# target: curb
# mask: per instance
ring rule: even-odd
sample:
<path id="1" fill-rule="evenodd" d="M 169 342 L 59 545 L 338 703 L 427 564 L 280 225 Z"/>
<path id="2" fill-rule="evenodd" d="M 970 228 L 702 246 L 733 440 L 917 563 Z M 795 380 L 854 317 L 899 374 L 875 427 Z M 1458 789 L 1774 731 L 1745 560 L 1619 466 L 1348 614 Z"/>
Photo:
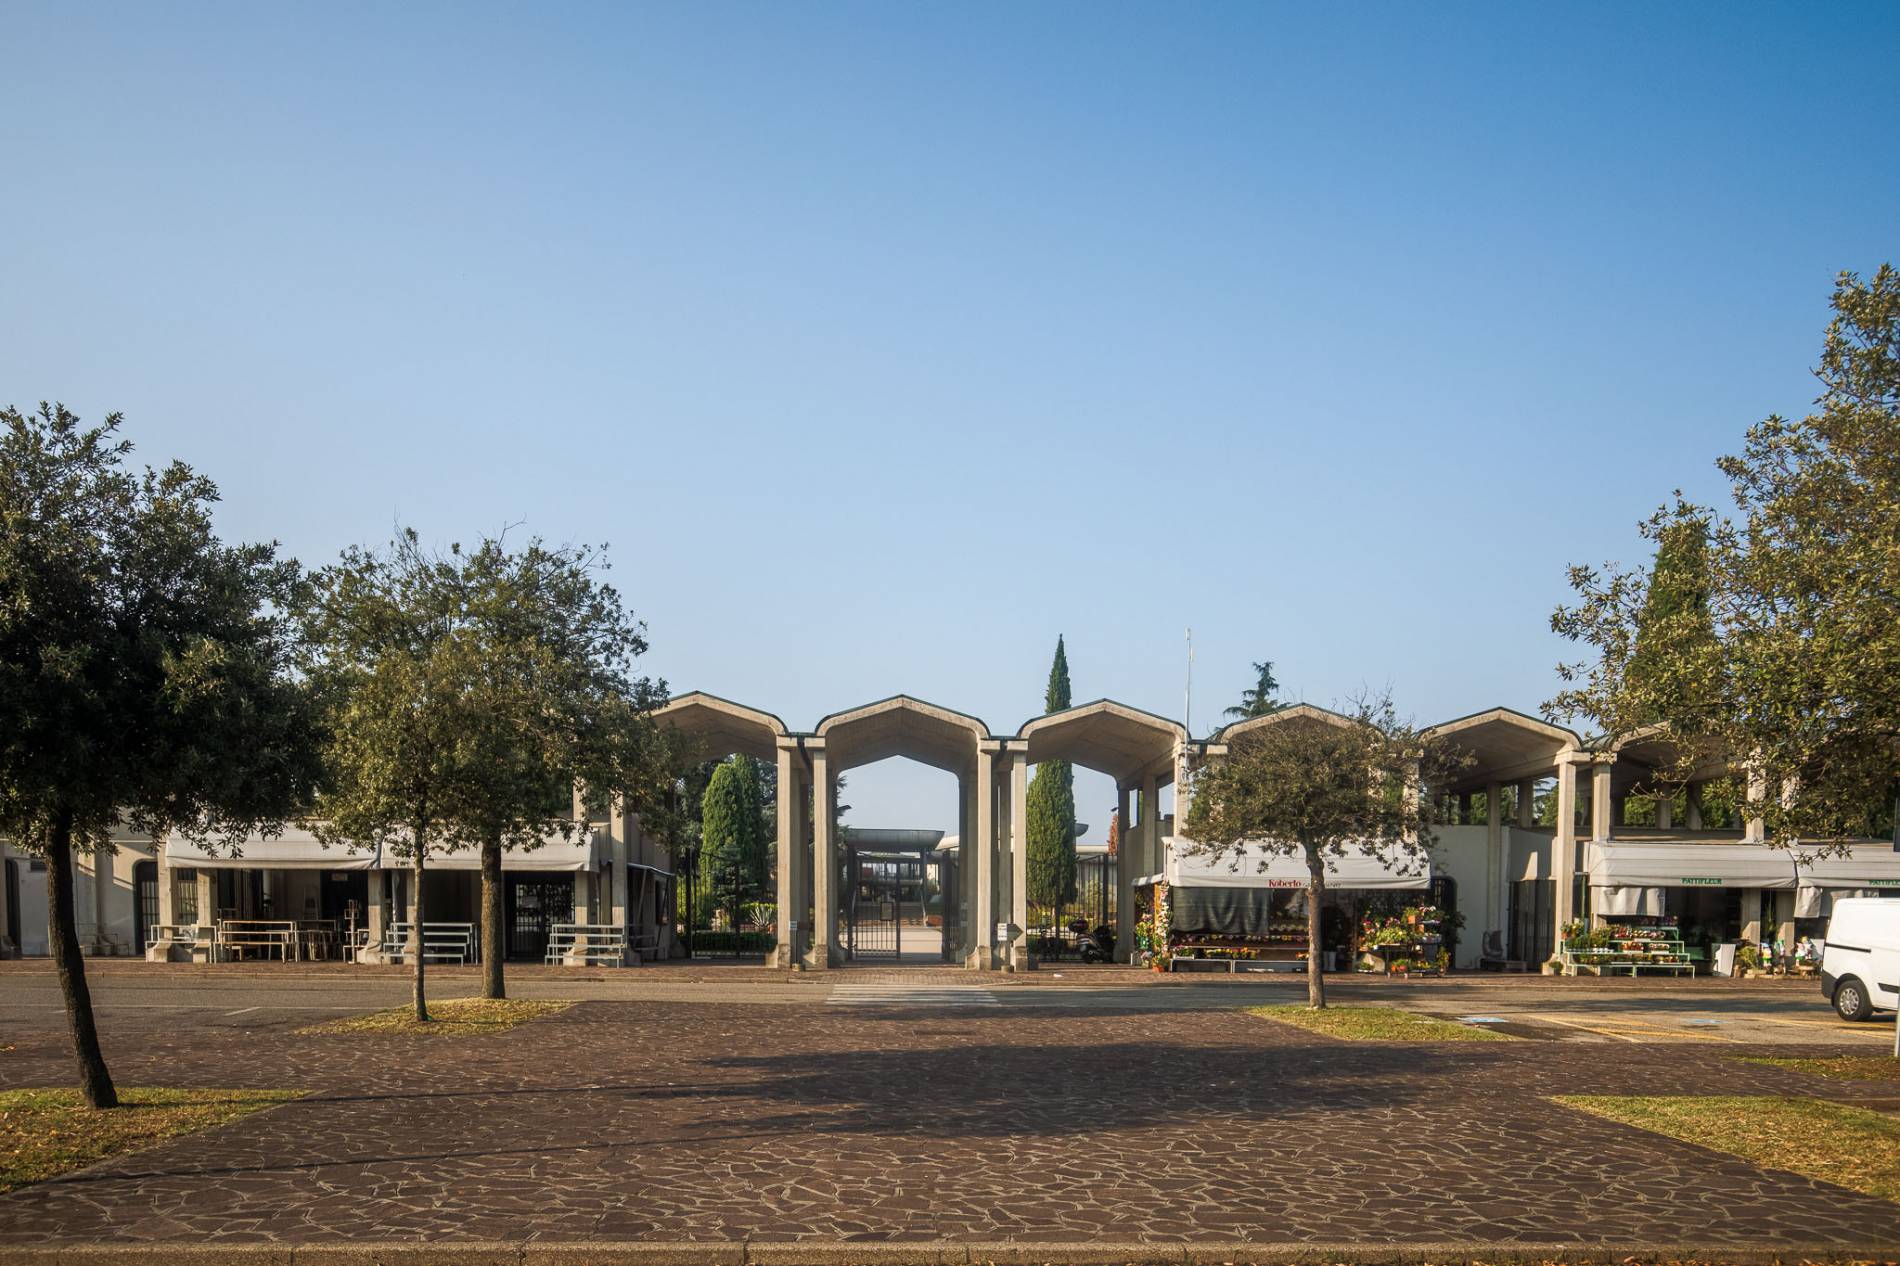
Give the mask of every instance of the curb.
<path id="1" fill-rule="evenodd" d="M 1892 1247 L 1825 1245 L 1624 1245 L 1605 1243 L 1283 1243 L 1242 1241 L 1156 1242 L 840 1242 L 548 1242 L 403 1241 L 323 1244 L 69 1243 L 0 1249 L 0 1266 L 1339 1266 L 1453 1266 L 1460 1263 L 1506 1266 L 1531 1263 L 1604 1264 L 1704 1262 L 1740 1266 L 1893 1261 Z"/>

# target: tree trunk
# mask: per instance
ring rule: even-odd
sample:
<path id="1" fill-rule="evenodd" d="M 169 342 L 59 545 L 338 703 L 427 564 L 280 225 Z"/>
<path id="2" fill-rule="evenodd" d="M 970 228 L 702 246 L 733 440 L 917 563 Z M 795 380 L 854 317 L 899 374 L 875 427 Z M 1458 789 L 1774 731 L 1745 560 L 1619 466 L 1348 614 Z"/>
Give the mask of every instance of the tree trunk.
<path id="1" fill-rule="evenodd" d="M 101 1050 L 77 930 L 74 895 L 75 873 L 72 845 L 72 816 L 62 809 L 49 830 L 46 849 L 49 938 L 69 1022 L 84 1100 L 94 1109 L 116 1108 L 119 1101 Z"/>
<path id="2" fill-rule="evenodd" d="M 427 1011 L 425 989 L 426 958 L 424 932 L 425 907 L 424 886 L 426 855 L 426 831 L 419 822 L 416 832 L 412 876 L 413 891 L 411 905 L 412 930 L 409 945 L 413 963 L 413 996 L 416 1021 L 427 1023 L 430 1018 Z"/>
<path id="3" fill-rule="evenodd" d="M 489 999 L 505 999 L 504 956 L 502 844 L 498 836 L 483 843 L 481 850 L 483 988 L 482 997 Z"/>
<path id="4" fill-rule="evenodd" d="M 1322 907 L 1325 891 L 1325 873 L 1324 862 L 1317 847 L 1308 843 L 1304 849 L 1309 872 L 1308 899 L 1308 975 L 1309 1006 L 1317 1009 L 1326 1007 L 1321 943 Z"/>

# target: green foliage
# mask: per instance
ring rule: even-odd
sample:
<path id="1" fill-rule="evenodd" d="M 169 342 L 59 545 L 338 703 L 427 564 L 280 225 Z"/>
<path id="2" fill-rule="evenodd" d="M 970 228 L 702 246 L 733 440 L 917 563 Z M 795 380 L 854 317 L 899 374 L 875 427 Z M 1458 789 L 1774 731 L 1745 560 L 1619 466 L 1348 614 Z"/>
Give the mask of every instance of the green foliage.
<path id="1" fill-rule="evenodd" d="M 118 438 L 119 414 L 89 428 L 63 407 L 42 404 L 34 415 L 0 409 L 0 833 L 48 862 L 49 933 L 88 1104 L 112 1108 L 118 1101 L 97 1040 L 75 918 L 73 853 L 103 849 L 122 814 L 140 833 L 168 833 L 232 848 L 253 830 L 275 830 L 305 797 L 315 776 L 310 707 L 291 670 L 294 629 L 288 618 L 300 572 L 269 545 L 225 546 L 211 527 L 216 485 L 181 463 L 135 473 L 124 468 L 130 444 Z"/>
<path id="2" fill-rule="evenodd" d="M 736 754 L 716 766 L 702 798 L 701 861 L 702 871 L 712 877 L 720 901 L 758 901 L 768 894 L 771 879 L 772 841 L 767 832 L 758 762 L 748 755 Z"/>
<path id="3" fill-rule="evenodd" d="M 1815 412 L 1795 422 L 1774 415 L 1749 430 L 1742 452 L 1716 463 L 1730 480 L 1734 517 L 1678 498 L 1641 527 L 1658 551 L 1652 571 L 1574 567 L 1570 578 L 1579 600 L 1552 615 L 1553 629 L 1595 651 L 1595 662 L 1562 666 L 1566 688 L 1546 706 L 1552 716 L 1587 719 L 1614 740 L 1663 722 L 1678 751 L 1675 780 L 1712 760 L 1732 763 L 1738 816 L 1763 818 L 1772 845 L 1837 842 L 1889 821 L 1897 768 L 1893 742 L 1900 729 L 1900 388 L 1900 272 L 1884 264 L 1868 282 L 1848 272 L 1839 277 L 1817 376 L 1823 387 Z"/>
<path id="4" fill-rule="evenodd" d="M 182 463 L 134 474 L 123 466 L 131 444 L 118 438 L 120 414 L 90 429 L 64 408 L 42 404 L 35 415 L 0 409 L 0 830 L 29 852 L 42 853 L 57 823 L 80 852 L 103 846 L 122 812 L 141 833 L 177 832 L 213 844 L 280 827 L 308 793 L 315 776 L 312 713 L 290 671 L 295 629 L 288 617 L 300 570 L 270 545 L 225 545 L 210 523 L 217 487 Z"/>
<path id="5" fill-rule="evenodd" d="M 1072 766 L 1067 761 L 1043 761 L 1038 767 L 1027 792 L 1027 901 L 1035 906 L 1058 907 L 1073 900 L 1076 893 L 1076 824 Z M 1064 640 L 1059 636 L 1045 694 L 1045 713 L 1059 712 L 1071 706 L 1071 688 Z"/>
<path id="6" fill-rule="evenodd" d="M 1272 661 L 1252 663 L 1257 676 L 1255 685 L 1243 690 L 1240 703 L 1225 709 L 1223 716 L 1234 719 L 1248 719 L 1269 714 L 1284 706 L 1277 698 L 1278 683 L 1274 674 Z"/>

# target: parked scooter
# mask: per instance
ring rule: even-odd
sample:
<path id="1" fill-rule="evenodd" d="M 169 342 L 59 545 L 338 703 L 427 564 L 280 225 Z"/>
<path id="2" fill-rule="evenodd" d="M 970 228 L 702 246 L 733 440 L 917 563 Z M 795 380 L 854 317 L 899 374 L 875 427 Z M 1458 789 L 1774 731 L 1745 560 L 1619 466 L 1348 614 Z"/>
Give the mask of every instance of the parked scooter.
<path id="1" fill-rule="evenodd" d="M 1114 958 L 1115 935 L 1113 928 L 1105 924 L 1089 929 L 1086 921 L 1077 919 L 1071 926 L 1071 930 L 1077 933 L 1080 959 L 1085 963 L 1112 962 Z"/>

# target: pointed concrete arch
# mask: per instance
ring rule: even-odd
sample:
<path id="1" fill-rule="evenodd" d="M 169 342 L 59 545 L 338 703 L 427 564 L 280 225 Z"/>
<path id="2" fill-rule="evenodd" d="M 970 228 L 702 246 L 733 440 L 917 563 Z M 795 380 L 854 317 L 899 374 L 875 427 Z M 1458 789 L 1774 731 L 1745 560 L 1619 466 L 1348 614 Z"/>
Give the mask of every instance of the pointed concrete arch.
<path id="1" fill-rule="evenodd" d="M 1108 775 L 1120 786 L 1129 786 L 1148 772 L 1172 781 L 1175 762 L 1189 736 L 1182 724 L 1110 699 L 1102 699 L 1031 719 L 1022 726 L 1017 737 L 1025 743 L 1030 764 L 1051 760 L 1065 760 Z"/>
<path id="2" fill-rule="evenodd" d="M 1065 760 L 1107 774 L 1115 783 L 1122 845 L 1116 860 L 1116 916 L 1119 927 L 1134 926 L 1136 876 L 1160 869 L 1163 863 L 1163 826 L 1158 806 L 1161 787 L 1187 782 L 1191 743 L 1186 728 L 1178 722 L 1106 698 L 1027 720 L 1010 746 L 1019 749 L 1025 765 L 1052 760 Z M 1117 951 L 1127 961 L 1133 961 L 1136 952 L 1132 936 Z M 1130 816 L 1130 793 L 1139 793 L 1139 821 Z M 1177 813 L 1182 812 L 1181 789 L 1177 784 Z"/>
<path id="3" fill-rule="evenodd" d="M 694 691 L 677 697 L 654 711 L 655 720 L 687 739 L 689 763 L 722 759 L 733 754 L 743 754 L 774 765 L 776 772 L 777 871 L 776 884 L 782 934 L 772 961 L 788 969 L 801 959 L 804 946 L 809 943 L 808 921 L 800 916 L 808 906 L 810 885 L 806 817 L 812 785 L 800 743 L 776 715 L 705 692 Z"/>
<path id="4" fill-rule="evenodd" d="M 811 761 L 815 803 L 831 806 L 814 814 L 814 965 L 840 960 L 836 944 L 838 902 L 830 880 L 839 868 L 835 830 L 836 783 L 840 772 L 899 755 L 950 772 L 958 780 L 959 832 L 957 902 L 945 901 L 945 953 L 981 970 L 998 964 L 995 929 L 1000 904 L 1006 910 L 1010 893 L 1007 880 L 998 876 L 1000 823 L 1007 821 L 1012 802 L 1006 788 L 1009 756 L 981 719 L 901 694 L 823 717 L 804 744 Z M 1000 875 L 1013 875 L 1007 866 L 1000 868 Z"/>
<path id="5" fill-rule="evenodd" d="M 1565 756 L 1583 751 L 1585 741 L 1573 730 L 1507 707 L 1500 706 L 1427 727 L 1423 736 L 1443 743 L 1465 754 L 1471 761 L 1444 790 L 1456 793 L 1481 790 L 1492 784 L 1505 784 L 1552 774 Z"/>
<path id="6" fill-rule="evenodd" d="M 818 723 L 813 736 L 822 743 L 834 773 L 895 756 L 902 756 L 960 775 L 973 768 L 980 745 L 991 738 L 987 725 L 977 718 L 906 695 L 898 695 L 826 716 Z"/>
<path id="7" fill-rule="evenodd" d="M 766 761 L 774 760 L 781 741 L 790 737 L 785 725 L 776 715 L 699 690 L 675 697 L 652 714 L 659 724 L 676 730 L 693 743 L 695 761 L 717 759 L 738 752 Z"/>
<path id="8" fill-rule="evenodd" d="M 1223 745 L 1229 744 L 1236 738 L 1274 726 L 1297 723 L 1323 723 L 1345 728 L 1358 724 L 1354 718 L 1313 704 L 1302 703 L 1287 706 L 1261 716 L 1242 719 L 1230 723 L 1216 732 L 1213 741 Z"/>

